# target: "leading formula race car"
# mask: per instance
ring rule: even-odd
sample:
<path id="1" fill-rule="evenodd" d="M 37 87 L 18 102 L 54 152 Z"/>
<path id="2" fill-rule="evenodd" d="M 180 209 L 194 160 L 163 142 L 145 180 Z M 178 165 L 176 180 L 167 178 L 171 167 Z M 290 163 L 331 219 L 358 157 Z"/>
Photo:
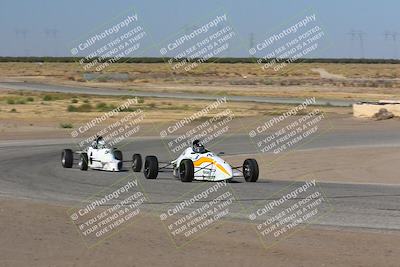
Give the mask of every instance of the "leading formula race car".
<path id="1" fill-rule="evenodd" d="M 246 182 L 257 182 L 259 174 L 258 162 L 254 159 L 246 159 L 242 166 L 234 167 L 229 164 L 216 154 L 205 149 L 203 145 L 197 140 L 195 140 L 192 147 L 187 148 L 178 158 L 170 162 L 159 162 L 156 156 L 148 156 L 145 158 L 144 171 L 144 176 L 148 179 L 156 179 L 159 172 L 172 172 L 173 176 L 180 179 L 183 182 L 192 182 L 193 180 L 206 181 L 217 181 L 230 180 L 235 177 L 243 177 Z"/>
<path id="2" fill-rule="evenodd" d="M 88 168 L 99 170 L 108 171 L 121 171 L 123 166 L 123 162 L 132 162 L 132 169 L 137 172 L 141 171 L 142 165 L 142 157 L 138 154 L 133 154 L 132 160 L 126 161 L 123 160 L 123 155 L 121 151 L 117 149 L 108 147 L 105 143 L 102 137 L 98 137 L 90 146 L 83 150 L 74 152 L 70 149 L 63 149 L 61 156 L 61 163 L 64 168 L 72 168 L 74 161 L 74 154 L 79 154 L 79 159 L 78 164 L 80 169 L 84 171 L 88 170 Z"/>

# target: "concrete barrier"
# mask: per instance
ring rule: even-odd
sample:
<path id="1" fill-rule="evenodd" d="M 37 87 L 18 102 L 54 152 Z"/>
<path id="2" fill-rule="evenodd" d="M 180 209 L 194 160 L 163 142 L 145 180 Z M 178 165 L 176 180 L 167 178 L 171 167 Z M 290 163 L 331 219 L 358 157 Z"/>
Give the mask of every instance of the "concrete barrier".
<path id="1" fill-rule="evenodd" d="M 392 114 L 397 117 L 400 117 L 400 101 L 396 100 L 381 100 L 377 102 L 361 102 L 354 104 L 353 105 L 353 113 L 354 117 L 367 118 L 372 118 L 376 115 L 375 114 L 379 113 L 381 109 L 385 109 Z"/>

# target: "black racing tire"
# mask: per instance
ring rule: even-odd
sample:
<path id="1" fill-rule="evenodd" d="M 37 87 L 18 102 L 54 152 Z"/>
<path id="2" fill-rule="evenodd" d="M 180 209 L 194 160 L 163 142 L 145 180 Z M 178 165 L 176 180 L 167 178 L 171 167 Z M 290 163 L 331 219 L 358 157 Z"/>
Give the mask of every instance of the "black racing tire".
<path id="1" fill-rule="evenodd" d="M 80 170 L 85 171 L 89 170 L 88 169 L 88 157 L 87 153 L 81 153 L 80 158 Z"/>
<path id="2" fill-rule="evenodd" d="M 143 172 L 146 179 L 156 179 L 158 175 L 158 160 L 156 156 L 146 156 L 145 161 L 144 168 Z"/>
<path id="3" fill-rule="evenodd" d="M 72 168 L 73 164 L 73 153 L 71 149 L 65 149 L 62 151 L 61 158 L 61 162 L 63 167 L 66 168 Z"/>
<path id="4" fill-rule="evenodd" d="M 141 154 L 133 154 L 132 159 L 132 170 L 135 172 L 140 172 L 142 168 L 143 163 L 142 162 L 142 158 Z"/>
<path id="5" fill-rule="evenodd" d="M 243 175 L 246 182 L 255 182 L 258 180 L 259 174 L 259 169 L 257 161 L 254 159 L 246 159 L 243 164 Z"/>
<path id="6" fill-rule="evenodd" d="M 113 151 L 115 159 L 122 161 L 123 161 L 123 155 L 121 151 L 119 150 L 115 150 Z"/>
<path id="7" fill-rule="evenodd" d="M 185 159 L 180 162 L 179 171 L 179 176 L 182 182 L 192 182 L 194 178 L 194 165 L 192 160 L 188 159 Z"/>
<path id="8" fill-rule="evenodd" d="M 115 159 L 120 160 L 120 162 L 118 164 L 118 170 L 122 170 L 123 166 L 123 155 L 121 151 L 116 149 L 114 149 L 113 152 Z"/>

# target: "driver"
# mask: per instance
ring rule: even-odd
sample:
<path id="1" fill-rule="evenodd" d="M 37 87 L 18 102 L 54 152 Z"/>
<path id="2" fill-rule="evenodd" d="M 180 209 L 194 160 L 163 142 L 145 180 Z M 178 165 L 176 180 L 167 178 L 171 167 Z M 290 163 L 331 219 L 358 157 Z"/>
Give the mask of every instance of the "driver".
<path id="1" fill-rule="evenodd" d="M 194 140 L 193 143 L 192 148 L 195 153 L 206 153 L 207 151 L 203 145 L 201 144 L 200 140 Z"/>
<path id="2" fill-rule="evenodd" d="M 105 146 L 105 142 L 102 136 L 97 136 L 95 141 L 92 143 L 92 147 L 96 149 L 101 148 L 103 148 Z"/>
<path id="3" fill-rule="evenodd" d="M 105 142 L 103 138 L 104 137 L 99 136 L 98 140 L 97 141 L 98 148 L 104 148 L 105 146 Z"/>

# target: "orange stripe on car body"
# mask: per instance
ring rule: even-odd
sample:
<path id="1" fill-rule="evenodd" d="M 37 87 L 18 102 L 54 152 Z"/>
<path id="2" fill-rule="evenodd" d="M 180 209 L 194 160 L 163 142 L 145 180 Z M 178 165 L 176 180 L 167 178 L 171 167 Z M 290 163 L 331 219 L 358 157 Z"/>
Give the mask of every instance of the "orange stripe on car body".
<path id="1" fill-rule="evenodd" d="M 213 164 L 223 172 L 228 175 L 230 175 L 228 171 L 222 166 L 219 164 L 214 160 L 210 158 L 206 157 L 202 157 L 194 162 L 194 166 L 199 167 L 201 164 L 206 163 L 211 163 Z"/>

